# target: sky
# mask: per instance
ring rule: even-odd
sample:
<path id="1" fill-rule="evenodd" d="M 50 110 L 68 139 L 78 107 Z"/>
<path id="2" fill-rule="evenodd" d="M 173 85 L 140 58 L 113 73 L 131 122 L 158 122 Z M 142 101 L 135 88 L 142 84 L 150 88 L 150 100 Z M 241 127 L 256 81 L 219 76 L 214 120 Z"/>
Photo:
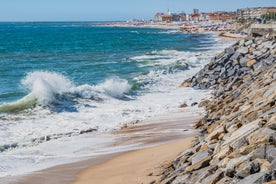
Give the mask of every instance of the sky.
<path id="1" fill-rule="evenodd" d="M 167 12 L 168 8 L 174 13 L 184 12 L 187 13 L 191 13 L 193 8 L 197 8 L 201 12 L 207 12 L 220 10 L 229 11 L 234 11 L 238 8 L 272 6 L 276 6 L 276 0 L 96 0 L 21 0 L 0 0 L 0 21 L 122 21 L 134 19 L 143 19 L 148 20 L 153 19 L 153 17 L 156 12 Z"/>

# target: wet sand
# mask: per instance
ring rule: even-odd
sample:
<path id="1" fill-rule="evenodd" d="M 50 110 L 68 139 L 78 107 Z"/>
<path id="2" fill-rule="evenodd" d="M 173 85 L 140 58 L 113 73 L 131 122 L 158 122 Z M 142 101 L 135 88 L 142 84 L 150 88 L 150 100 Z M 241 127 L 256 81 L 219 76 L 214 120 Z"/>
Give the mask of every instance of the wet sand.
<path id="1" fill-rule="evenodd" d="M 116 139 L 108 145 L 109 151 L 100 153 L 100 154 L 78 162 L 60 165 L 18 177 L 6 178 L 8 182 L 3 183 L 20 184 L 38 184 L 68 184 L 73 182 L 78 183 L 86 182 L 89 183 L 110 183 L 110 178 L 113 178 L 111 183 L 117 182 L 118 183 L 136 183 L 142 181 L 147 182 L 158 177 L 156 175 L 161 165 L 173 159 L 182 151 L 188 148 L 191 144 L 193 137 L 197 132 L 192 128 L 192 124 L 202 116 L 202 111 L 193 112 L 188 112 L 172 114 L 169 118 L 165 116 L 156 118 L 156 119 L 144 122 L 139 122 L 132 126 L 123 128 L 120 130 L 114 131 L 110 134 Z M 117 150 L 118 146 L 126 148 L 122 151 L 118 151 L 110 152 L 111 149 Z M 150 173 L 156 173 L 149 177 Z M 192 113 L 194 115 L 187 116 Z M 99 173 L 92 175 L 91 173 Z"/>
<path id="2" fill-rule="evenodd" d="M 77 179 L 73 184 L 90 184 L 94 183 L 101 184 L 134 184 L 149 183 L 154 180 L 159 178 L 162 171 L 162 167 L 168 164 L 182 151 L 190 147 L 193 139 L 193 137 L 189 137 L 170 143 L 149 148 L 142 149 L 122 154 L 108 161 L 98 165 L 89 168 L 85 170 L 78 174 Z"/>

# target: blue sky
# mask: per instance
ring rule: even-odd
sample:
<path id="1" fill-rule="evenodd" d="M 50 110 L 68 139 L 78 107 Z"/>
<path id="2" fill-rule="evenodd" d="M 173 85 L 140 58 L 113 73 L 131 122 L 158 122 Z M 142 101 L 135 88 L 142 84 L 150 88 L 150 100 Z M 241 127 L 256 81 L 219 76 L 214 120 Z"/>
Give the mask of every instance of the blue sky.
<path id="1" fill-rule="evenodd" d="M 127 20 L 135 18 L 140 19 L 152 19 L 156 12 L 166 12 L 169 7 L 172 12 L 179 12 L 183 11 L 190 14 L 193 8 L 198 8 L 200 12 L 204 12 L 220 10 L 233 11 L 239 8 L 265 6 L 276 6 L 276 0 L 201 0 L 96 0 L 22 0 L 0 0 L 0 21 L 93 21 L 100 20 L 98 21 L 109 20 Z"/>

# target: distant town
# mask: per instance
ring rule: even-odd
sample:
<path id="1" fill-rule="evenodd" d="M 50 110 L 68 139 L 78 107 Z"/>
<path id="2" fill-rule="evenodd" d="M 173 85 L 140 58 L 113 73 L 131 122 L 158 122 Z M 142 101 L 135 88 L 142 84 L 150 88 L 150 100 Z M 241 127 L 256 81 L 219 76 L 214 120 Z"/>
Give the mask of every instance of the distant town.
<path id="1" fill-rule="evenodd" d="M 156 28 L 175 29 L 175 32 L 190 33 L 216 32 L 221 36 L 236 38 L 241 38 L 245 37 L 250 33 L 252 33 L 252 26 L 257 30 L 263 29 L 270 30 L 275 36 L 276 28 L 276 7 L 255 7 L 249 8 L 238 9 L 235 11 L 227 11 L 201 12 L 197 9 L 193 9 L 191 14 L 186 14 L 185 12 L 177 13 L 173 13 L 168 9 L 166 13 L 161 13 L 159 12 L 155 14 L 152 20 L 136 20 L 136 19 L 124 22 L 109 23 L 105 26 L 132 27 L 145 27 Z"/>
<path id="2" fill-rule="evenodd" d="M 256 8 L 251 8 L 237 9 L 237 11 L 228 12 L 226 11 L 220 11 L 204 13 L 200 13 L 198 9 L 193 9 L 193 11 L 191 14 L 187 14 L 183 12 L 181 13 L 171 13 L 168 9 L 168 13 L 156 13 L 153 20 L 155 22 L 168 22 L 166 23 L 175 22 L 191 21 L 194 22 L 208 22 L 212 23 L 225 22 L 231 22 L 239 20 L 240 21 L 246 21 L 263 18 L 264 19 L 272 19 L 276 20 L 276 7 L 254 7 Z"/>

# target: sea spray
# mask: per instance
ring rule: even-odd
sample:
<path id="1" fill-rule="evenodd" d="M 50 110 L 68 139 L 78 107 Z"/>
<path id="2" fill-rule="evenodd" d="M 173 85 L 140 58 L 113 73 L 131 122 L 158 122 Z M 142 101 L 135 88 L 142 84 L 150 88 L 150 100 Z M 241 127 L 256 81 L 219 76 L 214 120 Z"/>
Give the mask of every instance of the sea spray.
<path id="1" fill-rule="evenodd" d="M 53 102 L 56 100 L 55 95 L 61 95 L 71 89 L 74 85 L 71 81 L 62 75 L 54 72 L 44 71 L 37 71 L 29 73 L 28 73 L 26 77 L 21 81 L 24 86 L 29 90 L 31 91 L 30 94 L 34 96 L 41 105 L 48 105 L 48 104 Z"/>
<path id="2" fill-rule="evenodd" d="M 94 147 L 97 154 L 102 140 L 110 145 L 106 138 L 97 141 L 91 140 L 91 135 L 84 135 L 80 133 L 94 134 L 88 130 L 98 130 L 97 136 L 101 132 L 119 129 L 124 124 L 143 120 L 180 111 L 186 112 L 191 104 L 197 101 L 206 94 L 190 89 L 178 88 L 179 84 L 188 76 L 192 75 L 217 52 L 221 51 L 227 43 L 214 40 L 214 36 L 209 34 L 203 34 L 196 40 L 189 35 L 183 34 L 160 34 L 160 29 L 95 27 L 80 24 L 76 27 L 72 27 L 70 23 L 41 23 L 31 24 L 27 23 L 3 25 L 3 31 L 0 35 L 0 40 L 3 52 L 0 56 L 1 67 L 0 78 L 1 89 L 0 94 L 9 94 L 0 96 L 0 105 L 21 99 L 25 96 L 35 100 L 34 105 L 26 106 L 18 113 L 0 113 L 0 145 L 19 145 L 11 149 L 6 149 L 0 159 L 0 175 L 16 175 L 52 166 L 77 160 L 84 156 L 88 157 L 95 153 L 89 149 Z M 189 107 L 182 109 L 177 107 L 185 101 Z M 126 95 L 132 97 L 133 100 L 125 100 Z M 140 34 L 128 33 L 131 31 L 139 31 Z M 36 140 L 44 140 L 45 136 L 47 141 L 41 142 Z M 204 40 L 204 44 L 199 43 Z M 217 48 L 213 49 L 217 43 Z M 22 86 L 26 89 L 22 91 Z"/>

